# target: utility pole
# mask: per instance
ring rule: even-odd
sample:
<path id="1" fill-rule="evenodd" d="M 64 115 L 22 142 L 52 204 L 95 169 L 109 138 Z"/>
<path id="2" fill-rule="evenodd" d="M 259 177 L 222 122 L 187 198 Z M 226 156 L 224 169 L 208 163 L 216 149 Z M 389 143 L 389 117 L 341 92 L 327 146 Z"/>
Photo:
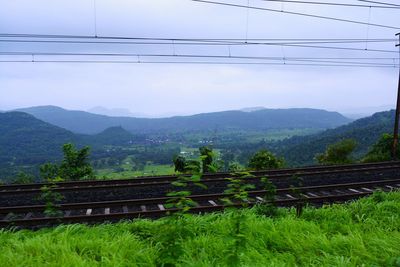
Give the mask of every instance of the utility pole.
<path id="1" fill-rule="evenodd" d="M 398 138 L 399 125 L 400 107 L 400 61 L 399 63 L 399 78 L 397 95 L 397 99 L 396 110 L 394 128 L 393 142 L 392 151 L 392 158 L 393 160 L 397 160 L 397 156 Z M 396 45 L 396 47 L 399 47 L 400 45 L 400 33 L 398 33 L 395 35 L 399 37 L 399 44 Z"/>

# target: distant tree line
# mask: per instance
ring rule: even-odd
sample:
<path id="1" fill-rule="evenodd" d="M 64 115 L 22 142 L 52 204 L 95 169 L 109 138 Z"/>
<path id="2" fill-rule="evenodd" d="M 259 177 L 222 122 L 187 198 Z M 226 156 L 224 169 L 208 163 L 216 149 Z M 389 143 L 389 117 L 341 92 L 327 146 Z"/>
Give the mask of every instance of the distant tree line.
<path id="1" fill-rule="evenodd" d="M 149 157 L 158 154 L 156 163 L 163 164 L 171 163 L 171 153 L 175 154 L 173 161 L 176 173 L 192 173 L 195 171 L 204 173 L 222 171 L 258 170 L 275 169 L 286 166 L 284 159 L 278 157 L 267 149 L 261 149 L 250 156 L 245 164 L 238 161 L 238 157 L 233 150 L 224 151 L 219 158 L 210 146 L 204 146 L 199 148 L 199 153 L 200 157 L 196 159 L 187 158 L 179 154 L 180 149 L 175 147 L 155 149 L 144 148 L 140 153 L 139 151 L 133 157 L 132 169 L 142 170 Z M 56 178 L 63 180 L 70 180 L 95 179 L 94 170 L 91 163 L 96 167 L 107 165 L 111 165 L 120 164 L 132 152 L 119 149 L 110 150 L 105 154 L 96 155 L 99 157 L 108 157 L 90 161 L 89 155 L 90 147 L 84 147 L 78 150 L 73 144 L 67 143 L 62 146 L 63 158 L 59 164 L 55 163 L 47 163 L 40 166 L 40 175 L 42 180 L 48 180 Z M 383 134 L 380 138 L 361 159 L 356 159 L 353 154 L 354 151 L 357 146 L 357 142 L 352 139 L 344 139 L 333 144 L 328 145 L 324 153 L 315 154 L 315 160 L 320 164 L 326 165 L 341 164 L 346 164 L 358 162 L 371 162 L 388 161 L 392 159 L 391 151 L 393 140 L 393 136 L 389 134 Z M 14 183 L 29 183 L 38 180 L 32 175 L 21 172 L 14 179 Z M 400 157 L 400 147 L 397 151 L 397 156 Z M 104 160 L 104 163 L 98 163 Z"/>

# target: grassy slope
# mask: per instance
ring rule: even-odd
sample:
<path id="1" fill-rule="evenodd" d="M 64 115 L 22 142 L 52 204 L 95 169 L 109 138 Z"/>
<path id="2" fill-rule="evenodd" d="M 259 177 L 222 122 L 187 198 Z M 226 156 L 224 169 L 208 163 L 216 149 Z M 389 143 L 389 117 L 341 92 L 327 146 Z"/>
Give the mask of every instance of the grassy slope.
<path id="1" fill-rule="evenodd" d="M 346 205 L 338 205 L 317 209 L 306 209 L 301 218 L 295 218 L 293 210 L 281 210 L 279 218 L 271 219 L 258 216 L 252 210 L 246 210 L 247 224 L 245 232 L 248 240 L 247 247 L 241 250 L 241 266 L 400 266 L 400 193 L 379 194 L 379 195 Z M 0 231 L 0 266 L 154 266 L 155 258 L 161 245 L 152 239 L 152 233 L 159 232 L 161 221 L 136 220 L 138 221 L 92 227 L 80 225 L 63 226 L 36 232 L 24 231 L 14 232 Z M 230 212 L 201 216 L 194 216 L 189 218 L 190 227 L 196 235 L 185 243 L 181 266 L 226 266 L 226 253 L 231 250 L 232 241 L 229 236 L 232 225 Z"/>

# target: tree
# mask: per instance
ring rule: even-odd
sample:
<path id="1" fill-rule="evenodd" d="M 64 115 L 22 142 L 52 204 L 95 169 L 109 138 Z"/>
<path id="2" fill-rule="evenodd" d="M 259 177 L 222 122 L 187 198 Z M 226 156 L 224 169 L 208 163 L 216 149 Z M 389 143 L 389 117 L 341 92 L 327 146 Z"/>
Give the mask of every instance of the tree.
<path id="1" fill-rule="evenodd" d="M 222 155 L 221 160 L 222 158 L 223 163 L 223 167 L 224 171 L 228 171 L 229 169 L 230 164 L 234 162 L 235 158 L 235 154 L 230 151 L 225 151 Z"/>
<path id="2" fill-rule="evenodd" d="M 372 147 L 365 156 L 362 160 L 364 162 L 376 162 L 387 161 L 391 160 L 392 156 L 393 135 L 391 134 L 384 133 L 380 138 Z M 400 155 L 400 148 L 398 146 L 396 154 L 399 158 Z"/>
<path id="3" fill-rule="evenodd" d="M 284 166 L 283 160 L 278 158 L 273 154 L 267 150 L 264 149 L 259 151 L 252 156 L 249 161 L 248 166 L 251 170 L 257 170 L 276 169 Z"/>
<path id="4" fill-rule="evenodd" d="M 346 164 L 351 163 L 354 161 L 351 157 L 351 153 L 353 152 L 357 145 L 357 142 L 353 139 L 345 139 L 343 140 L 338 142 L 334 144 L 329 145 L 324 154 L 316 154 L 316 158 L 320 164 L 328 165 L 339 164 Z"/>
<path id="5" fill-rule="evenodd" d="M 48 181 L 55 178 L 59 176 L 59 166 L 56 164 L 50 163 L 46 163 L 40 166 L 40 176 L 41 176 L 43 180 Z"/>
<path id="6" fill-rule="evenodd" d="M 92 167 L 89 161 L 89 152 L 90 148 L 86 146 L 80 150 L 77 150 L 73 144 L 69 143 L 68 144 L 64 144 L 63 148 L 64 158 L 61 163 L 59 170 L 59 176 L 66 180 L 73 180 L 71 181 L 90 178 L 94 178 L 94 172 Z"/>
<path id="7" fill-rule="evenodd" d="M 173 157 L 174 168 L 175 166 L 175 172 L 179 172 L 183 173 L 185 172 L 186 164 L 186 158 L 180 155 Z"/>
<path id="8" fill-rule="evenodd" d="M 14 182 L 12 183 L 17 184 L 23 184 L 34 183 L 35 181 L 35 176 L 31 175 L 33 174 L 28 174 L 24 172 L 20 171 L 22 172 L 19 172 Z"/>
<path id="9" fill-rule="evenodd" d="M 202 163 L 203 173 L 205 173 L 210 172 L 214 157 L 215 156 L 213 152 L 212 148 L 211 148 L 207 146 L 204 146 L 199 148 L 200 156 Z"/>
<path id="10" fill-rule="evenodd" d="M 78 151 L 73 144 L 68 143 L 63 145 L 63 149 L 64 157 L 60 165 L 52 163 L 46 163 L 40 167 L 40 171 L 41 175 L 44 180 L 50 180 L 59 177 L 64 180 L 78 180 L 90 178 L 94 178 L 94 172 L 92 167 L 90 164 L 88 156 L 89 156 L 89 147 L 85 147 Z"/>

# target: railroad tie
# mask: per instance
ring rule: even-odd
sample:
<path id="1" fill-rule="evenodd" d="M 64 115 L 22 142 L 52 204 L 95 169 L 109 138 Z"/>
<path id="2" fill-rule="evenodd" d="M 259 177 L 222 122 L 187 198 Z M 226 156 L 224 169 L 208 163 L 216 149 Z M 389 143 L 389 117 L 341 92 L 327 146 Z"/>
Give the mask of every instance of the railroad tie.
<path id="1" fill-rule="evenodd" d="M 351 188 L 348 189 L 348 190 L 353 192 L 356 193 L 361 193 L 361 192 L 355 189 Z"/>
<path id="2" fill-rule="evenodd" d="M 326 191 L 319 191 L 319 193 L 323 195 L 328 196 L 330 195 L 330 193 Z"/>
<path id="3" fill-rule="evenodd" d="M 106 209 L 105 207 L 104 213 L 105 215 L 109 215 L 110 213 L 110 209 L 108 206 Z"/>
<path id="4" fill-rule="evenodd" d="M 337 190 L 333 190 L 334 192 L 342 195 L 343 194 L 345 193 L 341 190 L 335 189 Z"/>
<path id="5" fill-rule="evenodd" d="M 213 206 L 217 206 L 217 203 L 216 202 L 212 200 L 208 200 L 209 203 Z"/>
<path id="6" fill-rule="evenodd" d="M 291 199 L 295 199 L 295 197 L 291 196 L 293 195 L 287 194 L 286 195 L 287 197 Z"/>
<path id="7" fill-rule="evenodd" d="M 11 212 L 9 213 L 5 216 L 3 220 L 7 220 L 6 221 L 11 219 L 15 214 Z"/>
<path id="8" fill-rule="evenodd" d="M 368 192 L 372 192 L 374 191 L 370 189 L 365 187 L 360 188 L 363 189 L 363 190 Z"/>
<path id="9" fill-rule="evenodd" d="M 124 213 L 128 213 L 128 211 L 129 211 L 127 206 L 125 204 L 122 208 Z"/>
<path id="10" fill-rule="evenodd" d="M 156 205 L 158 206 L 158 207 L 161 211 L 165 210 L 165 207 L 161 204 Z"/>
<path id="11" fill-rule="evenodd" d="M 147 211 L 146 206 L 145 205 L 141 205 L 140 207 L 143 212 Z"/>
<path id="12" fill-rule="evenodd" d="M 92 212 L 92 209 L 87 209 L 86 214 L 88 216 L 90 216 Z"/>

